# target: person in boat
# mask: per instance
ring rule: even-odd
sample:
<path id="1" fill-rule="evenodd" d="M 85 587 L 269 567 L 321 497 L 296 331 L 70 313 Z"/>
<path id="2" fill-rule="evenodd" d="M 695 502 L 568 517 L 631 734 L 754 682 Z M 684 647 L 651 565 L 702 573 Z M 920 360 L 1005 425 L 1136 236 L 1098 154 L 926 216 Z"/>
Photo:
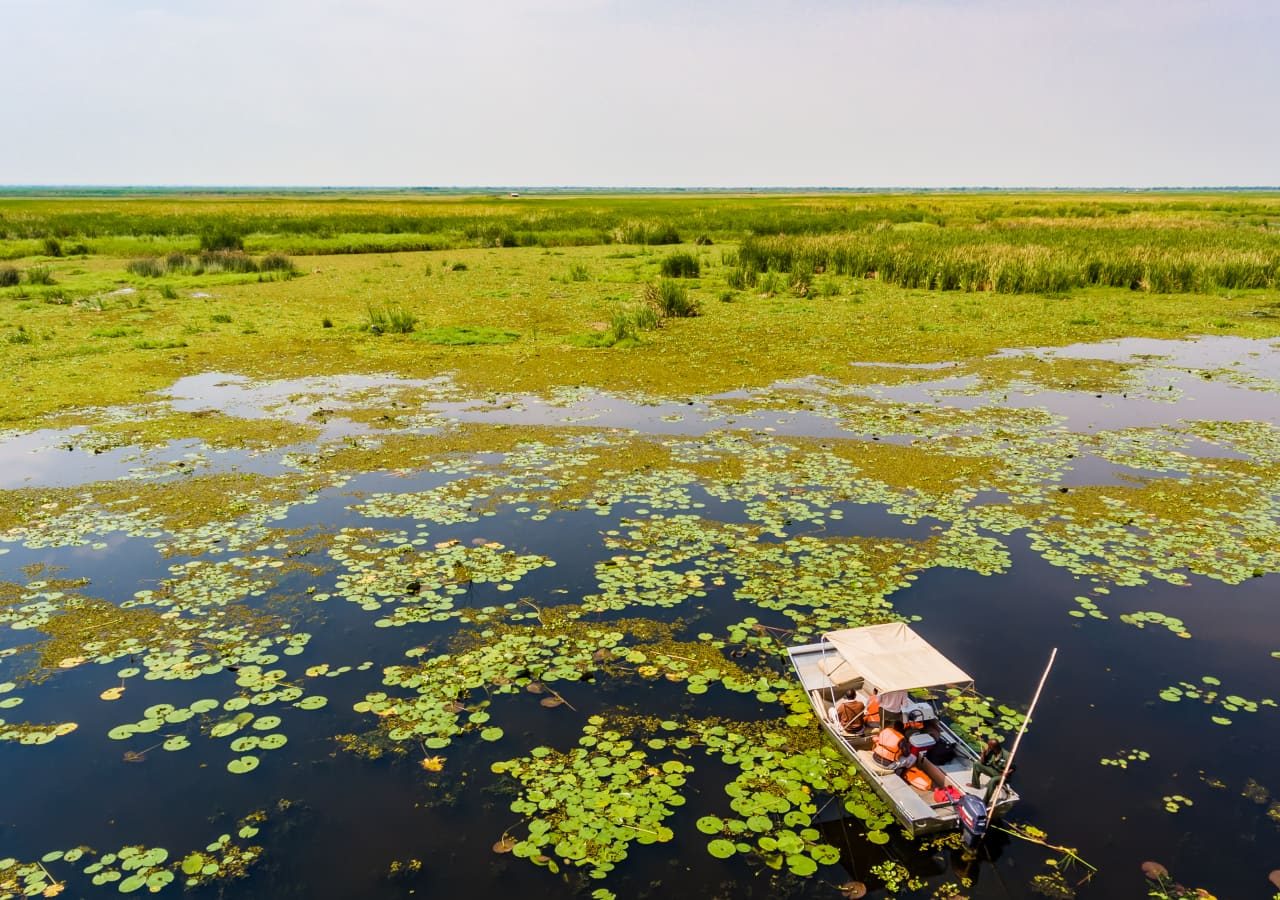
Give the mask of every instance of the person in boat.
<path id="1" fill-rule="evenodd" d="M 918 760 L 918 755 L 911 751 L 910 745 L 903 733 L 891 727 L 886 727 L 880 731 L 872 748 L 872 761 L 882 769 L 900 774 L 915 765 Z"/>
<path id="2" fill-rule="evenodd" d="M 1007 761 L 1007 755 L 1000 738 L 992 736 L 988 741 L 978 760 L 974 763 L 971 774 L 970 787 L 977 788 L 981 787 L 981 777 L 984 773 L 990 778 L 984 798 L 984 803 L 990 805 L 991 799 Z"/>
<path id="3" fill-rule="evenodd" d="M 881 724 L 880 702 L 878 689 L 872 688 L 871 694 L 866 705 L 863 720 L 865 726 L 874 729 L 878 729 Z"/>
<path id="4" fill-rule="evenodd" d="M 864 731 L 866 706 L 858 699 L 854 690 L 850 689 L 836 702 L 833 712 L 833 724 L 838 725 L 843 732 L 850 735 L 859 735 Z"/>
<path id="5" fill-rule="evenodd" d="M 878 701 L 879 709 L 883 717 L 883 725 L 891 727 L 901 727 L 904 720 L 904 711 L 911 703 L 908 691 L 892 691 L 886 692 L 882 695 L 877 691 L 875 695 Z"/>

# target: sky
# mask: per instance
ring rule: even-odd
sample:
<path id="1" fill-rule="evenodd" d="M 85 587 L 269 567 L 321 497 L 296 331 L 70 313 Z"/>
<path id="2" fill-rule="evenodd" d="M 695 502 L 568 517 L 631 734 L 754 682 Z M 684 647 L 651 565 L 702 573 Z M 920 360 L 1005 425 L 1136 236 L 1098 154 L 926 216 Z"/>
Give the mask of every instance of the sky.
<path id="1" fill-rule="evenodd" d="M 297 185 L 863 186 L 1127 186 L 1280 185 L 1280 1 L 1258 0 L 816 0 L 810 2 L 557 0 L 499 0 L 446 3 L 427 0 L 153 0 L 0 0 L 0 82 L 6 86 L 0 132 L 0 184 Z"/>

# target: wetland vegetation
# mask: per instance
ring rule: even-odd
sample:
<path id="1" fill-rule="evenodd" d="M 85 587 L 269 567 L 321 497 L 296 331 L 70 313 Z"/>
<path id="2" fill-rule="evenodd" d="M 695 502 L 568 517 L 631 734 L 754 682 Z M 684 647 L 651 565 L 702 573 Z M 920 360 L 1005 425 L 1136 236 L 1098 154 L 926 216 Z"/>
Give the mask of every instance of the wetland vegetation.
<path id="1" fill-rule="evenodd" d="M 204 896 L 446 896 L 463 891 L 605 898 L 655 896 L 676 881 L 702 896 L 856 897 L 855 881 L 878 897 L 1195 896 L 1169 873 L 1224 896 L 1262 895 L 1280 860 L 1280 786 L 1263 751 L 1279 742 L 1280 611 L 1280 196 L 1268 194 L 958 194 L 799 196 L 10 196 L 0 207 L 0 637 L 1 897 L 158 892 Z M 785 665 L 785 647 L 833 628 L 905 619 L 977 677 L 981 691 L 946 698 L 957 725 L 972 738 L 1015 730 L 1048 647 L 1063 653 L 1020 760 L 1018 820 L 973 861 L 949 838 L 913 842 L 821 736 Z"/>

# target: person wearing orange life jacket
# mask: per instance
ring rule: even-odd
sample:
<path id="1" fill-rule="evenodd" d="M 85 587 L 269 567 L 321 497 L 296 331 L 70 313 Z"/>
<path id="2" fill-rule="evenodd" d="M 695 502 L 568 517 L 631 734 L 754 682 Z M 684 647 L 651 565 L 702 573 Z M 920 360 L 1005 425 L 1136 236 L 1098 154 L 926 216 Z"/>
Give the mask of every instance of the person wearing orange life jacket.
<path id="1" fill-rule="evenodd" d="M 918 756 L 912 752 L 903 734 L 892 728 L 885 728 L 879 733 L 872 751 L 873 761 L 883 769 L 899 772 L 904 771 L 914 765 L 918 760 Z"/>
<path id="2" fill-rule="evenodd" d="M 879 698 L 878 689 L 873 688 L 865 709 L 863 720 L 866 726 L 872 728 L 879 728 L 881 724 L 880 702 Z"/>

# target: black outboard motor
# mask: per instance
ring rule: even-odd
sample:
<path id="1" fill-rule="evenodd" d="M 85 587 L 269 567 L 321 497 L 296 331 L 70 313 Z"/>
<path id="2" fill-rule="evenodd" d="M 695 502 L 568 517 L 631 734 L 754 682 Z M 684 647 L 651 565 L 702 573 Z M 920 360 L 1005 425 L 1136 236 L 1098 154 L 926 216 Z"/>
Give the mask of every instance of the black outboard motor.
<path id="1" fill-rule="evenodd" d="M 981 841 L 987 831 L 988 825 L 987 807 L 982 800 L 972 795 L 966 794 L 957 802 L 957 812 L 961 827 L 964 846 L 971 849 L 975 848 Z"/>

